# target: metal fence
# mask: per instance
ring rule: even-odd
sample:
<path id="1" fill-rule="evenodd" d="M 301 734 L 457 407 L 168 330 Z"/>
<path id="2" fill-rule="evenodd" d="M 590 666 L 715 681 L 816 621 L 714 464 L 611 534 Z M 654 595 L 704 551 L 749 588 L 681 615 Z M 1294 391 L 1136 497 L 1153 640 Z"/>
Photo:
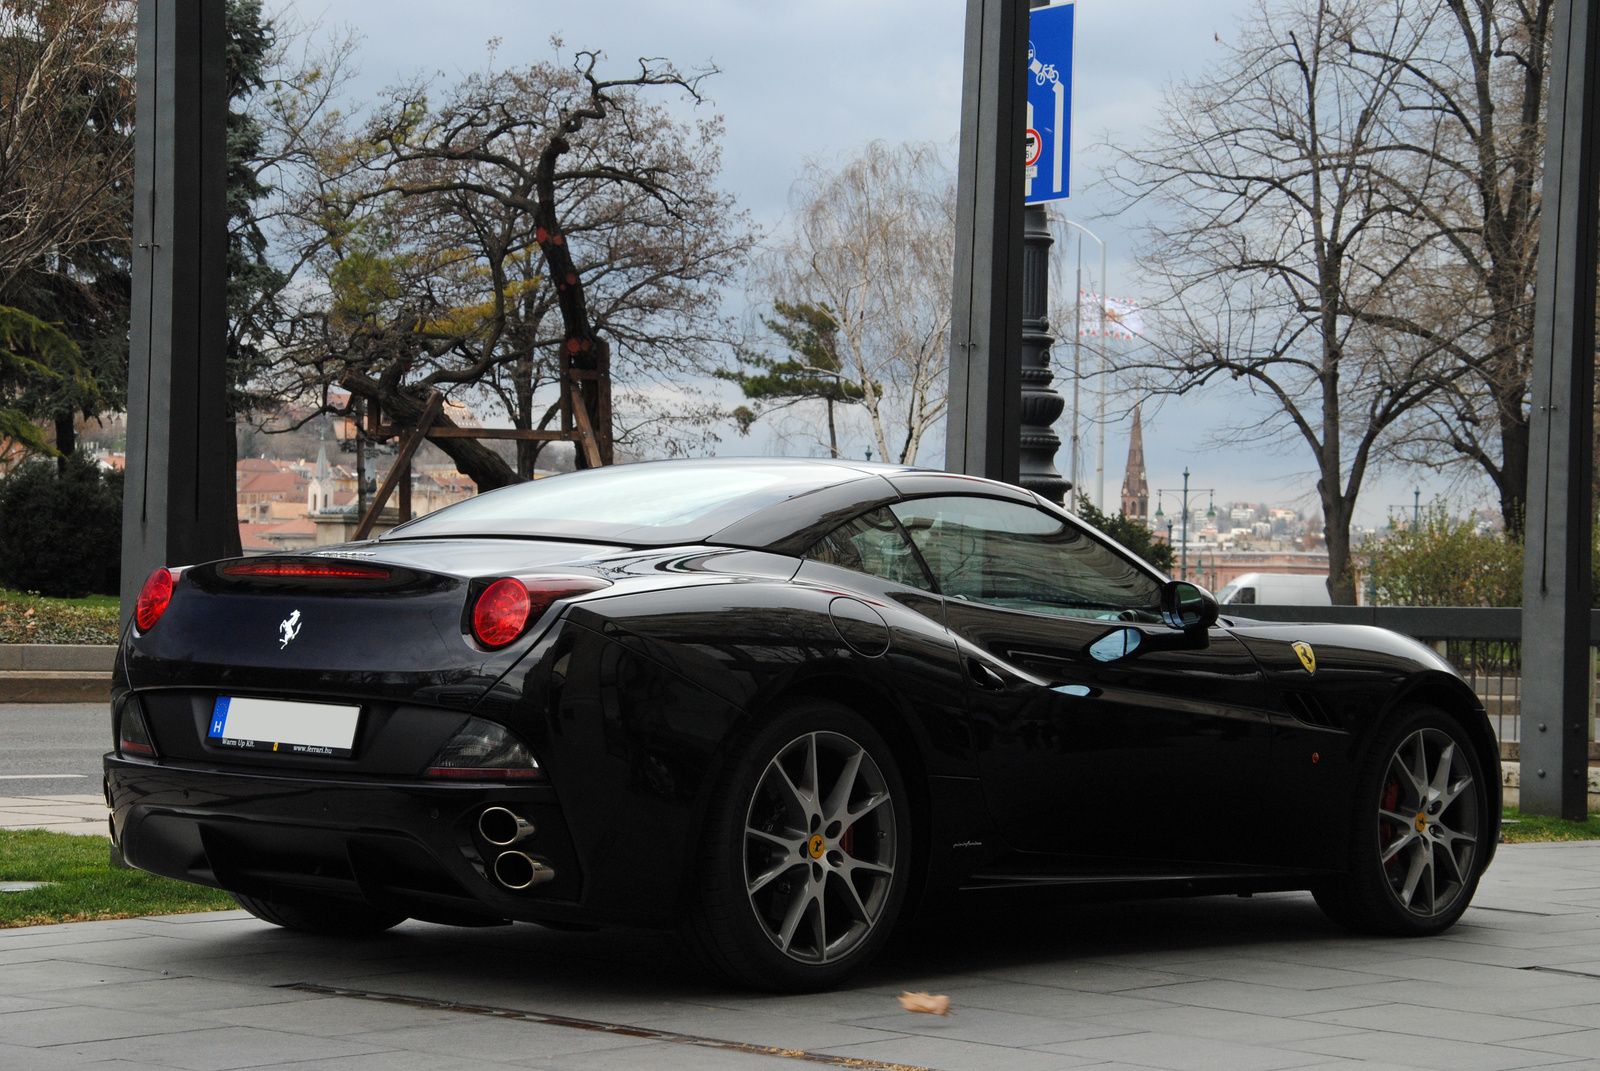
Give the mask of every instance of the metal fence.
<path id="1" fill-rule="evenodd" d="M 1375 625 L 1408 635 L 1435 648 L 1455 667 L 1483 701 L 1507 759 L 1519 758 L 1521 734 L 1522 653 L 1520 608 L 1403 607 L 1358 607 L 1251 605 L 1237 616 L 1260 620 Z M 1591 759 L 1600 758 L 1600 748 L 1596 744 L 1596 649 L 1591 647 L 1589 740 Z M 1600 636 L 1600 611 L 1591 611 L 1591 636 Z"/>

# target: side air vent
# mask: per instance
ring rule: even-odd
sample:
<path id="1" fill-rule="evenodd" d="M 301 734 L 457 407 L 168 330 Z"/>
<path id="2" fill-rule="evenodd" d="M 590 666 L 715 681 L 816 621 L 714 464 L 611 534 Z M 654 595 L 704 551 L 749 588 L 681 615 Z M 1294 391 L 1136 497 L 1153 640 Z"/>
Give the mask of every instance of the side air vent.
<path id="1" fill-rule="evenodd" d="M 1314 693 L 1293 691 L 1284 693 L 1289 713 L 1304 724 L 1324 729 L 1341 730 L 1345 728 L 1343 721 L 1323 699 Z"/>

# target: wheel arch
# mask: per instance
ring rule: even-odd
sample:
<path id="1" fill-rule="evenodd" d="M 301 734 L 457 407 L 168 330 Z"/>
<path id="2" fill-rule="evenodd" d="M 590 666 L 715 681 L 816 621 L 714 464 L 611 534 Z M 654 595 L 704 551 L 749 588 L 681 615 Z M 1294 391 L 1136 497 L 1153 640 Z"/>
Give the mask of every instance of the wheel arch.
<path id="1" fill-rule="evenodd" d="M 1485 773 L 1486 793 L 1492 827 L 1486 867 L 1492 860 L 1498 840 L 1503 803 L 1500 745 L 1481 701 L 1468 685 L 1458 677 L 1440 671 L 1420 674 L 1406 682 L 1395 694 L 1377 725 L 1383 724 L 1392 710 L 1403 703 L 1419 703 L 1433 707 L 1460 724 L 1473 744 Z M 1373 740 L 1377 735 L 1375 726 Z"/>
<path id="2" fill-rule="evenodd" d="M 912 833 L 910 880 L 901 919 L 911 917 L 925 890 L 931 855 L 933 806 L 929 786 L 928 765 L 912 718 L 879 683 L 845 664 L 818 667 L 803 675 L 790 677 L 760 695 L 748 705 L 743 719 L 720 748 L 714 770 L 710 772 L 695 814 L 703 819 L 714 786 L 721 781 L 737 741 L 765 711 L 774 710 L 787 703 L 809 699 L 829 701 L 845 707 L 869 723 L 881 735 L 895 757 L 909 797 Z M 692 857 L 698 857 L 705 832 L 704 821 L 697 821 Z M 684 893 L 688 893 L 689 874 L 685 874 Z"/>

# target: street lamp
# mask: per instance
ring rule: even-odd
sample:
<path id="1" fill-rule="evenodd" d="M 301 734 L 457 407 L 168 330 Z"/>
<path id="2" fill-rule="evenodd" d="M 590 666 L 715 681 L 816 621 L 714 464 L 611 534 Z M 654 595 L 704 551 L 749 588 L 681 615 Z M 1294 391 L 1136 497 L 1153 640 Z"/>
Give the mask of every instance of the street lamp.
<path id="1" fill-rule="evenodd" d="M 1165 517 L 1161 496 L 1165 493 L 1182 494 L 1182 513 L 1181 534 L 1183 542 L 1180 561 L 1181 565 L 1180 579 L 1187 580 L 1187 554 L 1188 542 L 1187 531 L 1190 514 L 1189 499 L 1191 489 L 1189 485 L 1190 472 L 1187 466 L 1183 473 L 1183 487 L 1179 489 L 1158 489 L 1158 508 L 1156 514 L 1157 519 Z M 1215 488 L 1192 488 L 1197 493 L 1203 490 L 1213 497 L 1208 504 L 1207 519 L 1214 519 L 1216 515 L 1214 504 Z M 1169 545 L 1172 525 L 1168 521 Z"/>
<path id="2" fill-rule="evenodd" d="M 1104 475 L 1105 433 L 1105 385 L 1104 378 L 1106 362 L 1104 334 L 1107 252 L 1106 243 L 1082 225 L 1062 218 L 1060 222 L 1081 232 L 1099 245 L 1101 254 L 1100 278 L 1101 298 L 1101 333 L 1099 337 L 1099 392 L 1097 410 L 1098 431 L 1097 446 L 1097 484 L 1095 505 L 1106 511 Z M 1076 284 L 1074 354 L 1073 418 L 1071 438 L 1072 496 L 1074 509 L 1079 491 L 1079 405 L 1081 374 L 1082 237 L 1079 239 Z"/>

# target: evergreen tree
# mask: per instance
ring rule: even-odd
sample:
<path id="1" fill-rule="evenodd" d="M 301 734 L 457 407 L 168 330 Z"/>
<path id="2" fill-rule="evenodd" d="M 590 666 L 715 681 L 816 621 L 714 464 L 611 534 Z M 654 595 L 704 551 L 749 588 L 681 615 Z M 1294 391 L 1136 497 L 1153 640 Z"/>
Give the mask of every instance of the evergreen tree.
<path id="1" fill-rule="evenodd" d="M 1152 531 L 1146 524 L 1119 511 L 1115 516 L 1108 516 L 1086 498 L 1080 497 L 1075 507 L 1078 516 L 1086 522 L 1154 566 L 1170 573 L 1173 566 L 1173 549 L 1169 543 L 1156 540 Z"/>
<path id="2" fill-rule="evenodd" d="M 227 261 L 228 356 L 230 393 L 229 407 L 232 412 L 246 411 L 258 402 L 249 385 L 268 362 L 262 346 L 280 309 L 279 299 L 289 277 L 267 260 L 268 243 L 256 205 L 274 191 L 261 177 L 271 162 L 264 158 L 265 131 L 249 107 L 252 98 L 267 87 L 266 70 L 276 39 L 273 22 L 263 17 L 261 0 L 228 0 L 225 13 L 228 87 L 227 144 L 228 168 L 226 193 L 229 234 Z"/>
<path id="3" fill-rule="evenodd" d="M 8 587 L 55 597 L 81 597 L 87 594 L 118 594 L 120 577 L 122 473 L 102 471 L 94 461 L 80 452 L 67 456 L 59 469 L 42 458 L 26 462 L 0 482 L 0 582 Z"/>
<path id="4" fill-rule="evenodd" d="M 736 356 L 742 368 L 717 372 L 718 377 L 739 383 L 746 397 L 758 403 L 755 409 L 742 407 L 734 413 L 744 434 L 761 414 L 763 402 L 772 408 L 784 408 L 805 401 L 821 400 L 826 404 L 829 448 L 833 457 L 839 457 L 835 405 L 860 403 L 865 395 L 861 388 L 846 381 L 838 351 L 838 324 L 831 309 L 825 304 L 775 302 L 773 306 L 777 319 L 762 317 L 763 324 L 786 348 L 790 356 L 778 357 L 741 349 Z"/>
<path id="5" fill-rule="evenodd" d="M 54 209 L 65 216 L 106 220 L 106 226 L 59 227 L 62 237 L 12 271 L 3 292 L 4 384 L 13 407 L 0 433 L 39 453 L 51 450 L 33 421 L 53 422 L 62 471 L 76 444 L 75 420 L 124 407 L 130 298 L 134 42 L 132 22 L 117 19 L 84 4 L 74 19 L 68 9 L 40 13 L 42 32 L 30 33 L 16 24 L 0 50 L 0 63 L 9 78 L 29 69 L 57 85 L 55 123 L 68 131 L 47 167 L 63 176 L 74 173 L 99 175 L 99 181 L 85 184 L 78 201 Z M 52 37 L 75 34 L 95 42 L 50 58 Z M 47 212 L 37 181 L 22 191 L 32 210 Z M 7 82 L 7 91 L 26 92 Z"/>

